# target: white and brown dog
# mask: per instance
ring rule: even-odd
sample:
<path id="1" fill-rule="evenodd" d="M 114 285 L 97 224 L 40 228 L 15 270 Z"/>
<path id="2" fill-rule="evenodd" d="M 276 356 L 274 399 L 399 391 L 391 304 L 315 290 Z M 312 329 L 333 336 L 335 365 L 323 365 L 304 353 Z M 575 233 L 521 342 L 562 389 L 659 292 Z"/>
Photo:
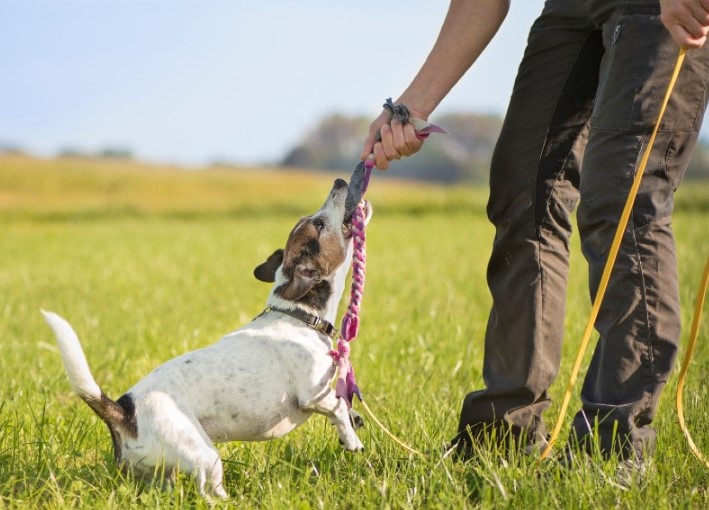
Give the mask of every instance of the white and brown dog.
<path id="1" fill-rule="evenodd" d="M 115 401 L 106 396 L 94 380 L 76 334 L 68 323 L 56 314 L 42 311 L 55 334 L 72 388 L 108 426 L 112 437 L 116 461 L 121 468 L 145 479 L 151 479 L 154 473 L 163 473 L 169 482 L 176 468 L 193 475 L 203 496 L 225 497 L 222 462 L 213 443 L 237 440 L 253 441 L 273 439 L 287 434 L 303 423 L 314 413 L 323 414 L 335 425 L 344 448 L 351 451 L 363 450 L 363 446 L 356 434 L 350 414 L 346 403 L 335 396 L 332 384 L 337 369 L 330 354 L 336 329 L 332 326 L 343 290 L 352 254 L 350 227 L 344 220 L 347 182 L 337 179 L 322 209 L 310 216 L 301 219 L 290 233 L 284 250 L 278 250 L 253 272 L 258 279 L 274 283 L 265 311 L 246 326 L 225 336 L 215 344 L 180 356 L 160 365 Z M 367 221 L 371 216 L 371 208 L 367 204 Z"/>

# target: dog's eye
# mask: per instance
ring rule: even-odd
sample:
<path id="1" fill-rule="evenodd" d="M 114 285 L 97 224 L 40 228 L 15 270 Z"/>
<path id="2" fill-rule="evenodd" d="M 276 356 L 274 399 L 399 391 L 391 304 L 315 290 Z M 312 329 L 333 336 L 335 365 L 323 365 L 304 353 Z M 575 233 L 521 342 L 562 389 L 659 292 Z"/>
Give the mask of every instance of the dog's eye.
<path id="1" fill-rule="evenodd" d="M 318 232 L 320 232 L 324 229 L 325 225 L 325 223 L 323 219 L 319 218 L 315 218 L 312 223 Z"/>

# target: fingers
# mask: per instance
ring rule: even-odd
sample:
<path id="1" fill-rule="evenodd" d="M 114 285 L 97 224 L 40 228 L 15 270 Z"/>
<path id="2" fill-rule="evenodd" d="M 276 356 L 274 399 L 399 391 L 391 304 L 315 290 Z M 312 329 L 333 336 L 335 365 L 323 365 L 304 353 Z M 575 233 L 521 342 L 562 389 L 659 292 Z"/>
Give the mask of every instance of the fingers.
<path id="1" fill-rule="evenodd" d="M 676 41 L 683 47 L 689 49 L 696 49 L 701 48 L 705 44 L 707 37 L 706 35 L 694 36 L 693 33 L 688 32 L 684 27 L 677 26 L 674 31 L 670 31 Z"/>
<path id="2" fill-rule="evenodd" d="M 709 0 L 698 0 L 695 2 L 691 3 L 690 8 L 693 16 L 700 25 L 705 26 L 709 25 Z"/>
<path id="3" fill-rule="evenodd" d="M 379 142 L 374 145 L 373 149 L 373 153 L 375 158 L 376 166 L 379 170 L 387 170 L 389 167 L 389 160 L 384 151 L 382 143 Z"/>
<path id="4" fill-rule="evenodd" d="M 403 125 L 396 119 L 394 119 L 391 124 L 391 129 L 393 141 L 393 148 L 403 157 L 407 157 L 419 151 L 423 143 L 423 140 L 417 136 L 415 129 L 412 123 L 407 123 Z"/>
<path id="5" fill-rule="evenodd" d="M 424 142 L 424 138 L 420 138 L 416 133 L 414 126 L 410 123 L 405 124 L 403 127 L 406 144 L 410 150 L 410 152 L 408 155 L 414 154 L 420 150 Z"/>
<path id="6" fill-rule="evenodd" d="M 662 14 L 661 18 L 666 27 L 675 41 L 681 46 L 688 49 L 701 47 L 705 44 L 709 30 L 709 0 L 662 0 Z"/>
<path id="7" fill-rule="evenodd" d="M 360 155 L 360 159 L 363 160 L 373 153 L 377 135 L 379 132 L 381 127 L 389 122 L 389 114 L 387 111 L 383 111 L 370 125 L 369 132 Z"/>
<path id="8" fill-rule="evenodd" d="M 411 123 L 403 124 L 397 119 L 392 119 L 390 123 L 382 124 L 379 129 L 382 141 L 373 143 L 376 135 L 370 134 L 365 142 L 365 146 L 363 150 L 362 155 L 371 153 L 374 154 L 377 169 L 386 170 L 389 166 L 389 162 L 409 156 L 419 151 L 423 144 L 423 140 L 419 139 L 416 134 L 414 127 Z"/>
<path id="9" fill-rule="evenodd" d="M 391 147 L 386 147 L 390 150 L 386 153 L 395 152 L 399 158 L 411 155 L 411 150 L 406 143 L 403 126 L 398 119 L 393 119 L 390 125 L 391 137 L 390 136 L 391 143 Z"/>
<path id="10" fill-rule="evenodd" d="M 666 26 L 674 40 L 682 47 L 689 49 L 696 49 L 700 48 L 705 44 L 707 37 L 707 29 L 700 31 L 696 29 L 692 30 L 688 29 L 686 25 L 675 24 L 675 25 Z"/>
<path id="11" fill-rule="evenodd" d="M 368 156 L 374 152 L 374 147 L 375 135 L 370 133 L 365 140 L 363 148 L 361 153 L 359 157 L 360 160 L 365 160 Z"/>
<path id="12" fill-rule="evenodd" d="M 708 28 L 706 19 L 701 19 L 701 16 L 697 15 L 692 11 L 691 15 L 687 15 L 684 19 L 681 25 L 684 30 L 689 34 L 690 38 L 695 40 L 699 39 L 706 38 Z"/>

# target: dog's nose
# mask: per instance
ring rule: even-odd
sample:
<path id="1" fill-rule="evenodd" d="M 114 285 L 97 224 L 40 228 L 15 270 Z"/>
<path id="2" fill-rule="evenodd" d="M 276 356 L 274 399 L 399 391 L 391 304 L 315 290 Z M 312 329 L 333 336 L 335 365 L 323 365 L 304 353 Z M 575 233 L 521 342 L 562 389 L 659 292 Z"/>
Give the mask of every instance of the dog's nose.
<path id="1" fill-rule="evenodd" d="M 334 190 L 338 190 L 348 186 L 347 182 L 344 180 L 340 178 L 339 178 L 334 181 L 333 188 Z"/>

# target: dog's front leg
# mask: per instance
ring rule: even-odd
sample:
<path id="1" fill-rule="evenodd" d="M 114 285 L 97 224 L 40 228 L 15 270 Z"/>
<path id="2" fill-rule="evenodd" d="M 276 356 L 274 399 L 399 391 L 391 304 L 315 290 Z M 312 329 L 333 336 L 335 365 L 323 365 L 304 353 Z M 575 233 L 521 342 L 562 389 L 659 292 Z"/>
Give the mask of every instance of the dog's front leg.
<path id="1" fill-rule="evenodd" d="M 351 451 L 361 451 L 365 448 L 357 436 L 350 419 L 350 415 L 346 403 L 341 399 L 336 396 L 334 390 L 329 390 L 325 396 L 314 402 L 309 402 L 302 405 L 302 409 L 327 416 L 331 422 L 336 427 L 341 442 L 346 450 Z"/>

